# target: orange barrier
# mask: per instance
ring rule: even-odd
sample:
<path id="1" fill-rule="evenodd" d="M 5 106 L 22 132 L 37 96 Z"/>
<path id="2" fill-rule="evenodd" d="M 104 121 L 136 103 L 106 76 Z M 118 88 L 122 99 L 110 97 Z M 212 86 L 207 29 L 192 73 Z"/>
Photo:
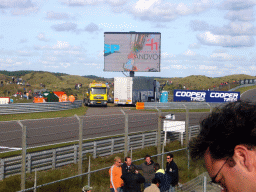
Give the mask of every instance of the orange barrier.
<path id="1" fill-rule="evenodd" d="M 137 102 L 136 104 L 136 108 L 137 110 L 142 109 L 144 109 L 144 102 Z"/>
<path id="2" fill-rule="evenodd" d="M 66 96 L 68 95 L 64 94 L 61 96 L 60 102 L 67 102 L 68 97 Z"/>
<path id="3" fill-rule="evenodd" d="M 69 101 L 72 102 L 76 101 L 75 100 L 75 97 L 72 95 L 69 96 Z"/>
<path id="4" fill-rule="evenodd" d="M 46 102 L 44 98 L 34 97 L 33 103 L 41 103 Z"/>

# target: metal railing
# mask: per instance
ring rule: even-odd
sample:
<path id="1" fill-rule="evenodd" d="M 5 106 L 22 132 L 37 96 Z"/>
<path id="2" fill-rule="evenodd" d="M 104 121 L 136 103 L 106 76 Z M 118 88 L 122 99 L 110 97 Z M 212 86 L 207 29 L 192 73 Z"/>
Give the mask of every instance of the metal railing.
<path id="1" fill-rule="evenodd" d="M 54 149 L 31 153 L 26 154 L 26 172 L 29 173 L 33 172 L 36 170 L 46 170 L 58 168 L 66 165 L 78 162 L 79 158 L 78 156 L 79 146 L 78 144 L 70 146 Z M 86 154 L 91 153 L 94 159 L 99 156 L 105 156 L 112 155 L 116 153 L 124 152 L 124 137 L 119 137 L 117 138 L 105 139 L 84 143 L 83 142 L 82 148 L 82 152 L 83 160 L 87 159 L 86 158 Z M 128 151 L 132 149 L 137 149 L 157 145 L 157 131 L 147 133 L 142 133 L 128 136 Z M 1 165 L 0 174 L 0 180 L 2 180 L 13 175 L 21 173 L 21 162 L 22 156 L 15 156 L 17 157 L 5 158 L 0 160 Z M 179 140 L 186 137 L 184 132 L 182 137 L 181 135 L 182 133 L 177 132 L 173 132 L 172 137 L 167 139 L 170 141 Z M 190 137 L 196 136 L 199 132 L 199 126 L 190 126 Z M 165 142 L 164 141 L 164 132 L 162 132 L 161 137 L 161 143 Z"/>
<path id="2" fill-rule="evenodd" d="M 81 100 L 77 100 L 72 103 L 73 102 L 55 102 L 37 103 L 22 103 L 10 104 L 0 105 L 0 115 L 9 114 L 31 113 L 41 112 L 56 111 L 66 110 L 80 107 L 82 106 L 82 102 Z"/>

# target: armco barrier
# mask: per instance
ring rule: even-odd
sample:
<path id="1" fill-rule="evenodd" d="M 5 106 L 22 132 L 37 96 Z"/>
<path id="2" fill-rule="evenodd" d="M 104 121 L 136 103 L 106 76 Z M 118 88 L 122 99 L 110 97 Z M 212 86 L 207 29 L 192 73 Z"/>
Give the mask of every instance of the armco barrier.
<path id="1" fill-rule="evenodd" d="M 161 108 L 164 109 L 187 109 L 185 108 L 194 109 L 210 109 L 216 107 L 221 107 L 219 106 L 223 105 L 227 103 L 215 103 L 197 102 L 170 102 L 166 103 L 152 102 L 144 102 L 144 108 L 147 109 Z"/>
<path id="2" fill-rule="evenodd" d="M 72 103 L 70 102 L 55 102 L 37 103 L 26 103 L 8 104 L 0 105 L 0 115 L 9 114 L 29 113 L 43 112 L 54 111 L 66 110 L 80 107 L 82 106 L 82 102 L 81 100 L 77 100 Z"/>

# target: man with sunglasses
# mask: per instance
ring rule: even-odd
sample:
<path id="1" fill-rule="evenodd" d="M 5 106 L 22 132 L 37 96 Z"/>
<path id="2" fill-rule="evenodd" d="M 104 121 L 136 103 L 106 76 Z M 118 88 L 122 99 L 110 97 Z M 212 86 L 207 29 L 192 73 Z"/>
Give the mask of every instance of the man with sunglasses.
<path id="1" fill-rule="evenodd" d="M 198 136 L 191 141 L 189 145 L 191 158 L 195 160 L 199 159 L 203 157 L 205 161 L 206 168 L 213 183 L 220 185 L 223 189 L 223 191 L 234 192 L 256 192 L 256 103 L 244 101 L 236 101 L 238 102 L 228 103 L 224 107 L 217 109 L 201 122 L 201 130 Z"/>
<path id="2" fill-rule="evenodd" d="M 178 173 L 178 168 L 176 164 L 173 160 L 173 155 L 172 153 L 168 153 L 167 156 L 166 168 L 165 173 L 168 174 L 169 174 L 169 178 L 171 179 L 171 183 L 170 187 L 169 192 L 173 192 L 175 191 L 175 187 L 178 183 L 179 178 Z"/>

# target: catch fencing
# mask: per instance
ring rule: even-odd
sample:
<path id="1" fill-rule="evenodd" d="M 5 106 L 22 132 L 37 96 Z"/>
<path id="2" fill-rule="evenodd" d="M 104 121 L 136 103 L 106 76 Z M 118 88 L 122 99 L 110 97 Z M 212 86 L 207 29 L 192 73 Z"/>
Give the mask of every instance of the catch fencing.
<path id="1" fill-rule="evenodd" d="M 208 173 L 206 172 L 203 173 L 197 177 L 186 183 L 178 186 L 176 189 L 177 192 L 221 192 L 221 187 L 215 184 L 210 184 L 211 178 L 210 178 Z"/>
<path id="2" fill-rule="evenodd" d="M 41 112 L 58 111 L 71 109 L 76 108 L 78 108 L 82 106 L 82 102 L 81 100 L 77 100 L 73 102 L 54 102 L 36 103 L 20 103 L 0 105 L 0 115 L 11 114 L 32 113 Z"/>
<path id="3" fill-rule="evenodd" d="M 92 153 L 94 157 L 124 151 L 124 156 L 126 156 L 131 147 L 133 148 L 153 145 L 157 145 L 157 154 L 161 154 L 163 141 L 163 123 L 170 120 L 165 119 L 165 116 L 171 113 L 175 115 L 175 121 L 181 121 L 186 122 L 185 129 L 181 134 L 174 131 L 168 132 L 167 139 L 178 139 L 184 142 L 186 149 L 190 138 L 199 132 L 199 121 L 206 116 L 210 112 L 194 113 L 189 112 L 189 108 L 186 104 L 182 105 L 182 109 L 186 108 L 186 113 L 166 112 L 162 112 L 157 108 L 158 112 L 146 111 L 142 112 L 123 108 L 94 108 L 99 115 L 101 110 L 106 113 L 103 115 L 78 116 L 63 118 L 58 118 L 1 122 L 0 127 L 1 132 L 0 139 L 0 149 L 3 151 L 18 150 L 22 150 L 22 156 L 11 159 L 17 162 L 1 160 L 1 169 L 2 177 L 8 177 L 8 175 L 21 173 L 21 190 L 25 189 L 26 172 L 32 172 L 38 168 L 39 170 L 56 168 L 74 162 L 78 163 L 78 174 L 82 175 L 82 161 L 86 153 Z M 27 149 L 38 147 L 55 145 L 53 144 L 65 144 L 66 147 L 41 152 L 36 155 L 27 152 Z M 85 140 L 106 137 L 111 136 L 111 139 L 89 143 Z M 146 132 L 149 131 L 156 131 L 150 135 L 146 133 L 139 135 L 138 132 Z M 161 162 L 161 155 L 157 158 L 157 162 Z M 115 113 L 110 111 L 116 109 Z M 188 168 L 189 166 L 189 155 L 188 158 Z"/>
<path id="4" fill-rule="evenodd" d="M 36 171 L 54 169 L 73 163 L 76 164 L 78 163 L 78 158 L 79 146 L 76 144 L 70 146 L 47 150 L 26 154 L 26 172 L 29 173 Z M 83 143 L 82 148 L 82 152 L 83 160 L 86 160 L 86 155 L 91 153 L 93 158 L 101 156 L 105 156 L 112 155 L 116 153 L 124 152 L 124 137 L 119 137 L 117 138 L 104 139 L 90 142 Z M 128 137 L 128 151 L 131 151 L 131 149 L 141 149 L 145 147 L 153 146 L 157 146 L 157 131 L 146 133 L 142 133 L 130 135 Z M 10 176 L 21 173 L 21 162 L 22 156 L 1 159 L 0 180 L 2 180 Z M 181 136 L 182 133 L 174 132 L 171 137 L 169 137 L 168 141 L 172 141 L 177 140 L 181 141 L 182 138 L 185 138 L 185 134 Z M 198 134 L 199 130 L 199 126 L 190 126 L 190 137 L 193 137 Z M 161 142 L 163 145 L 164 139 L 164 131 L 161 134 Z"/>

